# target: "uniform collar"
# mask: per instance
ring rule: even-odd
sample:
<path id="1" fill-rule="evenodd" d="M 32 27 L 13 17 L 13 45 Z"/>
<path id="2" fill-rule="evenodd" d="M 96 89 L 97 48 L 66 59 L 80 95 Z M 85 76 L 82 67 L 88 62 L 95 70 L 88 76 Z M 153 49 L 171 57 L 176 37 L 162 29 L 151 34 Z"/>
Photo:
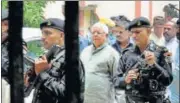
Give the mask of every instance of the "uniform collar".
<path id="1" fill-rule="evenodd" d="M 118 52 L 122 52 L 122 48 L 120 46 L 121 43 L 118 41 L 116 41 L 115 45 L 116 45 Z M 126 48 L 132 47 L 133 45 L 134 44 L 130 43 L 130 39 L 129 42 Z"/>
<path id="2" fill-rule="evenodd" d="M 145 50 L 151 51 L 154 52 L 154 51 L 156 48 L 155 49 L 156 45 L 155 47 L 156 43 L 155 45 L 154 41 L 150 40 L 150 41 Z M 135 45 L 135 49 L 134 49 L 136 53 L 141 55 L 142 53 L 137 45 L 136 47 Z"/>

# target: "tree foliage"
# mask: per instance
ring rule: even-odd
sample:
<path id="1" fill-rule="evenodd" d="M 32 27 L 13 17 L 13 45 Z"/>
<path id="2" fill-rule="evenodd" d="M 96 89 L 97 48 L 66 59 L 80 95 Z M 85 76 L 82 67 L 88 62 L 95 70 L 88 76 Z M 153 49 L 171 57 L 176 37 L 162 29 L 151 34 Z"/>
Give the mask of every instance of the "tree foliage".
<path id="1" fill-rule="evenodd" d="M 43 9 L 45 6 L 47 2 L 48 1 L 41 0 L 37 0 L 39 1 L 23 1 L 24 3 L 24 26 L 27 27 L 39 27 L 39 24 L 42 22 L 43 18 Z M 8 8 L 8 4 L 6 0 L 2 0 L 1 2 L 2 4 L 2 8 Z"/>

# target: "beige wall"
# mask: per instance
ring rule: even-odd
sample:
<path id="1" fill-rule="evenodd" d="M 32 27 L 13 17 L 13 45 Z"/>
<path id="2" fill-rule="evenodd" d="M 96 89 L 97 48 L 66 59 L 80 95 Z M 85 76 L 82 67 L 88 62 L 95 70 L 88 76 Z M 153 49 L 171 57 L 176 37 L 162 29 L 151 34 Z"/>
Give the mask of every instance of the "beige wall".
<path id="1" fill-rule="evenodd" d="M 97 9 L 96 12 L 100 18 L 101 17 L 110 18 L 111 16 L 124 15 L 128 17 L 129 19 L 133 19 L 135 14 L 134 15 L 134 10 L 135 6 L 134 1 L 99 1 L 93 2 L 95 1 L 86 1 L 87 4 L 93 4 L 93 3 L 94 2 L 94 4 L 98 4 L 97 5 Z"/>
<path id="2" fill-rule="evenodd" d="M 94 4 L 98 5 L 97 6 L 96 14 L 97 12 L 98 16 L 102 17 L 111 18 L 109 17 L 119 15 L 123 15 L 127 16 L 130 20 L 134 19 L 135 15 L 135 1 L 85 1 L 85 5 Z M 48 4 L 45 9 L 45 13 L 46 17 L 56 17 L 65 19 L 62 13 L 62 8 L 61 8 L 64 3 L 64 1 L 55 1 L 55 3 L 48 3 Z M 176 4 L 179 9 L 179 1 L 152 1 L 152 17 L 157 16 L 157 15 L 164 16 L 163 7 L 169 3 Z M 141 1 L 141 16 L 145 16 L 145 17 L 149 18 L 149 1 Z"/>

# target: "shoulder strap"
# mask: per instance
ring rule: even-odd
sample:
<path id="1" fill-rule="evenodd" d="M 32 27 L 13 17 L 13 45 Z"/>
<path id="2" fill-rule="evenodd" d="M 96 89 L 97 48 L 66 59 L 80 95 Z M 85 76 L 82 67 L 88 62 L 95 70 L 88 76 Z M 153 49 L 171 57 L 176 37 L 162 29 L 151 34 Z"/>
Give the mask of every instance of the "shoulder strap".
<path id="1" fill-rule="evenodd" d="M 50 63 L 54 63 L 57 59 L 58 60 L 63 54 L 64 56 L 65 50 L 62 50 Z"/>

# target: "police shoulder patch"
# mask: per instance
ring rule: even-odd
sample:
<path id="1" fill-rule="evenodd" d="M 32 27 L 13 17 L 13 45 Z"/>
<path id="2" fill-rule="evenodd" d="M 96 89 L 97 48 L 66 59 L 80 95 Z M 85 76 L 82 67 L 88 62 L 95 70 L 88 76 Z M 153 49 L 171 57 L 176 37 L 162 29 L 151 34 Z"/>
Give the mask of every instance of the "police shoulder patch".
<path id="1" fill-rule="evenodd" d="M 138 20 L 137 25 L 140 26 L 141 24 L 140 20 L 139 22 Z"/>

